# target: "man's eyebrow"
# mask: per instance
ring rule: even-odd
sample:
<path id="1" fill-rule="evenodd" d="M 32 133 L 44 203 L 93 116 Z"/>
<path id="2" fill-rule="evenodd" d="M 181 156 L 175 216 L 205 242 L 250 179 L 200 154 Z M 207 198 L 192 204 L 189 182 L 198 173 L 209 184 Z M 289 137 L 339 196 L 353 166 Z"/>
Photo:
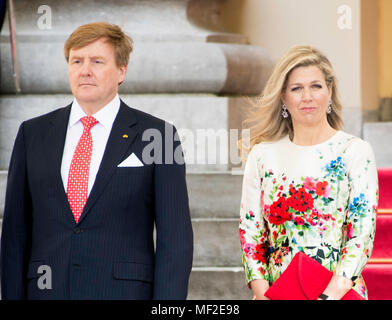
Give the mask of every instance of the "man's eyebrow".
<path id="1" fill-rule="evenodd" d="M 102 56 L 92 56 L 87 58 L 94 59 L 100 59 L 104 60 L 106 59 Z M 78 56 L 73 56 L 72 55 L 71 60 L 78 59 L 84 59 L 84 57 Z"/>
<path id="2" fill-rule="evenodd" d="M 88 58 L 93 59 L 100 59 L 104 60 L 106 59 L 102 56 L 92 56 Z"/>

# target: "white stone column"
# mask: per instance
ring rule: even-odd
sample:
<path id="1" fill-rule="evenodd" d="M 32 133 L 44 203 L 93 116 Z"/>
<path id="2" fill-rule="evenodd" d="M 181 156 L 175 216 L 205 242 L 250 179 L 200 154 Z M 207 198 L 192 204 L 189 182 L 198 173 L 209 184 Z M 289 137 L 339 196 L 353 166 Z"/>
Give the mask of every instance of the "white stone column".
<path id="1" fill-rule="evenodd" d="M 214 21 L 215 27 L 219 27 L 219 9 L 223 1 L 185 0 L 141 0 L 111 1 L 97 0 L 93 1 L 49 0 L 45 2 L 45 7 L 39 11 L 42 4 L 41 0 L 15 1 L 16 36 L 18 47 L 22 93 L 66 93 L 70 91 L 68 83 L 66 65 L 63 53 L 63 46 L 66 39 L 79 25 L 95 21 L 105 21 L 117 24 L 134 39 L 134 51 L 131 56 L 127 79 L 121 87 L 122 93 L 153 93 L 186 92 L 256 94 L 262 89 L 269 65 L 268 56 L 262 48 L 248 45 L 244 36 L 206 29 L 202 27 L 205 21 Z M 2 81 L 1 93 L 14 93 L 12 76 L 8 26 L 5 27 L 0 38 L 1 46 L 2 66 L 1 77 Z M 50 10 L 50 29 L 44 29 L 49 23 L 44 20 L 44 15 L 48 15 Z"/>

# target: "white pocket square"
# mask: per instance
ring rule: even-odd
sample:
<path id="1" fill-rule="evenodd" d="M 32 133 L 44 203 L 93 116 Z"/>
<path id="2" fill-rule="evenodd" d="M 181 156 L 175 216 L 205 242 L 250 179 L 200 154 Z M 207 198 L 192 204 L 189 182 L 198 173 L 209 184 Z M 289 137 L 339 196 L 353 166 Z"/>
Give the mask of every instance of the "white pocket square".
<path id="1" fill-rule="evenodd" d="M 133 152 L 131 155 L 118 165 L 118 167 L 140 167 L 145 166 Z"/>

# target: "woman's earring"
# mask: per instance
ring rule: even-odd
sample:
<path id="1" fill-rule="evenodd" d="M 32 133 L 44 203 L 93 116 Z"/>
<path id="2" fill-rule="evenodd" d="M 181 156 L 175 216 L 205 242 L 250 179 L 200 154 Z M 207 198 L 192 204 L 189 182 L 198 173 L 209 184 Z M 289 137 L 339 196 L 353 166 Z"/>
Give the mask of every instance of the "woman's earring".
<path id="1" fill-rule="evenodd" d="M 326 111 L 328 115 L 329 114 L 332 112 L 332 101 L 330 100 Z"/>
<path id="2" fill-rule="evenodd" d="M 289 114 L 288 114 L 286 105 L 284 103 L 282 106 L 282 114 L 283 118 L 288 118 Z"/>

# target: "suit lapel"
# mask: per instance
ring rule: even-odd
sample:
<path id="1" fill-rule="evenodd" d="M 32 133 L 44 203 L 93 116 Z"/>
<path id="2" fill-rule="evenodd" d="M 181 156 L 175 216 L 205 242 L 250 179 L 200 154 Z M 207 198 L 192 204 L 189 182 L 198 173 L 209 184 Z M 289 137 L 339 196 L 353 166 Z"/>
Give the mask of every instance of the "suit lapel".
<path id="1" fill-rule="evenodd" d="M 65 141 L 68 123 L 71 107 L 69 104 L 68 106 L 58 111 L 50 120 L 48 124 L 48 130 L 44 134 L 44 147 L 48 161 L 47 165 L 50 184 L 50 190 L 52 190 L 55 198 L 60 200 L 61 205 L 71 214 L 65 216 L 69 222 L 72 222 L 73 217 L 66 195 L 61 175 L 61 166 Z M 61 215 L 60 219 L 64 221 L 64 217 L 61 211 L 57 211 Z"/>
<path id="2" fill-rule="evenodd" d="M 103 157 L 92 189 L 86 204 L 79 220 L 78 223 L 82 221 L 96 201 L 97 201 L 116 169 L 118 165 L 123 159 L 133 142 L 138 132 L 136 118 L 132 110 L 121 101 L 120 109 L 113 124 L 111 132 L 108 139 Z"/>

